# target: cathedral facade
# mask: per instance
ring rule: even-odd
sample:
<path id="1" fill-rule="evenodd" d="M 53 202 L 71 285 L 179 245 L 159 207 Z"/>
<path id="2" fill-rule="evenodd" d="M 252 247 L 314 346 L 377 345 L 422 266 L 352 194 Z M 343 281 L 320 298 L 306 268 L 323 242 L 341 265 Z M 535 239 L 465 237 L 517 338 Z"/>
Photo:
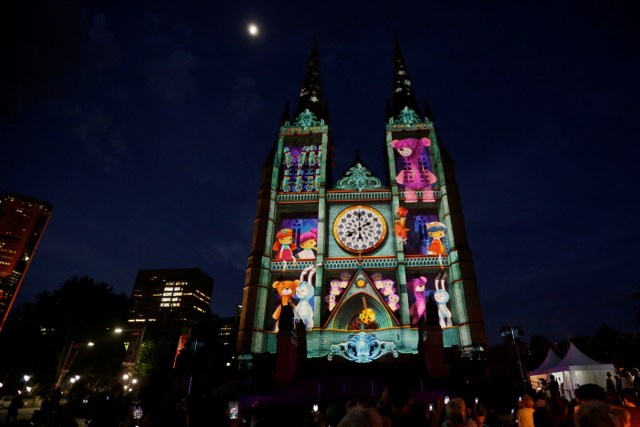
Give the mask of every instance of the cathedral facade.
<path id="1" fill-rule="evenodd" d="M 317 48 L 314 44 L 296 111 L 292 117 L 285 111 L 276 143 L 263 170 L 251 251 L 246 272 L 238 344 L 239 354 L 276 353 L 278 331 L 287 328 L 292 307 L 296 324 L 306 330 L 306 355 L 310 358 L 343 358 L 357 362 L 371 362 L 378 358 L 417 353 L 426 338 L 424 324 L 440 327 L 444 347 L 458 346 L 463 353 L 477 351 L 486 343 L 482 313 L 451 160 L 438 140 L 429 111 L 421 112 L 417 105 L 402 55 L 396 45 L 393 70 L 394 82 L 386 119 L 384 148 L 387 176 L 377 177 L 358 159 L 334 182 L 332 170 L 333 149 L 328 116 L 320 84 Z"/>

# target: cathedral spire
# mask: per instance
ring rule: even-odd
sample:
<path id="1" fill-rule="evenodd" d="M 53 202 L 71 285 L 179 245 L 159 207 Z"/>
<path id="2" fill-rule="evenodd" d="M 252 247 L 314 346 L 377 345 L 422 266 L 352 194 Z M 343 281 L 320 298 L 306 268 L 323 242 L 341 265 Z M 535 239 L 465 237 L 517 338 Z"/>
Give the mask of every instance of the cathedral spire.
<path id="1" fill-rule="evenodd" d="M 298 120 L 299 116 L 307 110 L 315 116 L 319 120 L 323 119 L 326 121 L 327 117 L 324 117 L 325 109 L 324 101 L 320 84 L 319 67 L 319 57 L 318 53 L 317 40 L 314 40 L 311 55 L 308 64 L 296 111 L 294 117 L 294 121 Z"/>
<path id="2" fill-rule="evenodd" d="M 419 116 L 421 116 L 414 94 L 411 80 L 405 66 L 403 58 L 397 38 L 395 44 L 395 48 L 393 73 L 393 91 L 390 109 L 387 112 L 387 120 L 398 117 L 406 108 L 412 110 Z"/>

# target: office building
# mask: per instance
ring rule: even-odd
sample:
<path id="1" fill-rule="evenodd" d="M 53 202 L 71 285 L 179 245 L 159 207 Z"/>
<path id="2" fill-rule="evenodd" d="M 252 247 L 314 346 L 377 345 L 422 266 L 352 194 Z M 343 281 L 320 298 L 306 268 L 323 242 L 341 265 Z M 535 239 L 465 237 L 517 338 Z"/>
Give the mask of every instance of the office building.
<path id="1" fill-rule="evenodd" d="M 0 198 L 0 332 L 18 294 L 26 273 L 35 253 L 52 212 L 52 207 L 49 203 L 18 194 L 6 194 Z"/>
<path id="2" fill-rule="evenodd" d="M 198 268 L 186 268 L 184 269 L 170 269 L 142 270 L 138 271 L 131 298 L 131 308 L 129 318 L 129 323 L 143 323 L 156 321 L 162 312 L 171 312 L 186 326 L 193 325 L 206 316 L 210 311 L 211 296 L 213 288 L 213 279 Z"/>

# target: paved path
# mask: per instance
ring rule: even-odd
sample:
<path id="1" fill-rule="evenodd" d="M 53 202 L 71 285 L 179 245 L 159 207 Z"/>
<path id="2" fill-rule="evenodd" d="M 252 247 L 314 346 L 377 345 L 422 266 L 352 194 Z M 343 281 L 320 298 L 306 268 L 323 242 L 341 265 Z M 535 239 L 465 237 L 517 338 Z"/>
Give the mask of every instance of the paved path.
<path id="1" fill-rule="evenodd" d="M 18 419 L 24 419 L 31 420 L 34 411 L 39 408 L 31 407 L 25 407 L 19 409 Z M 0 409 L 0 424 L 4 423 L 6 419 L 7 415 L 8 409 Z"/>

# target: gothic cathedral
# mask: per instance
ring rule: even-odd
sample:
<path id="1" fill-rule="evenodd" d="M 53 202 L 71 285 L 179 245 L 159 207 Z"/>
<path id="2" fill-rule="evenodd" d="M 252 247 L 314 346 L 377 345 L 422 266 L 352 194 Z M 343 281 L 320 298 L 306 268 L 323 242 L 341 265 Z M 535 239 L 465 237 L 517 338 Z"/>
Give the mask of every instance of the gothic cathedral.
<path id="1" fill-rule="evenodd" d="M 263 170 L 251 251 L 246 272 L 238 344 L 238 354 L 276 353 L 278 330 L 292 329 L 291 323 L 306 330 L 306 354 L 308 358 L 343 358 L 360 363 L 407 354 L 416 354 L 426 337 L 424 325 L 429 324 L 441 331 L 443 347 L 457 346 L 464 354 L 480 350 L 486 343 L 483 320 L 452 162 L 438 139 L 427 107 L 424 116 L 418 108 L 403 58 L 396 44 L 393 91 L 387 111 L 385 151 L 387 176 L 377 177 L 358 159 L 334 182 L 332 178 L 333 150 L 327 111 L 321 89 L 317 48 L 314 44 L 294 117 L 284 113 L 277 141 Z"/>

